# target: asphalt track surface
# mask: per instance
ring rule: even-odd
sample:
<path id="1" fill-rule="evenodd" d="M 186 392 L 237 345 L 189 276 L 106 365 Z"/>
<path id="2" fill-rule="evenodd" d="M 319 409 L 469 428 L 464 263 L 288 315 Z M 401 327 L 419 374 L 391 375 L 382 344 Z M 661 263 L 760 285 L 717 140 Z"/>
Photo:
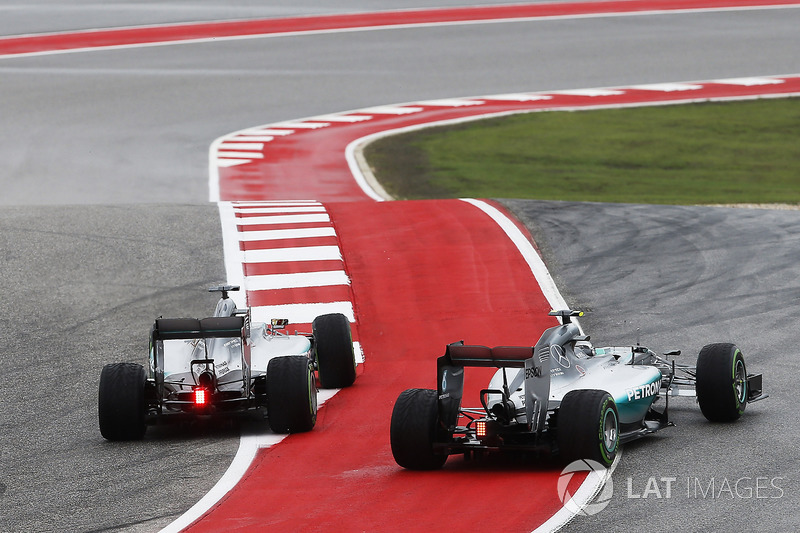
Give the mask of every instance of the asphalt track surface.
<path id="1" fill-rule="evenodd" d="M 797 72 L 796 10 L 622 19 L 545 24 L 533 37 L 522 23 L 469 30 L 400 30 L 393 34 L 291 38 L 270 43 L 271 58 L 263 62 L 263 48 L 245 42 L 206 46 L 7 60 L 2 63 L 3 171 L 2 277 L 7 294 L 3 304 L 4 379 L 0 487 L 0 529 L 12 531 L 158 529 L 186 509 L 217 480 L 238 443 L 235 429 L 201 428 L 194 434 L 155 436 L 140 444 L 110 447 L 96 433 L 94 402 L 98 369 L 109 360 L 142 360 L 150 320 L 159 314 L 202 314 L 213 304 L 201 289 L 223 277 L 217 210 L 205 203 L 207 142 L 220 134 L 259 123 L 414 99 L 503 92 Z M 640 327 L 642 343 L 695 351 L 707 340 L 737 340 L 750 361 L 764 371 L 772 399 L 752 406 L 743 424 L 724 429 L 704 424 L 691 404 L 674 411 L 680 427 L 631 447 L 616 475 L 617 489 L 610 508 L 592 519 L 577 519 L 569 530 L 685 526 L 685 530 L 728 529 L 790 530 L 799 520 L 790 502 L 797 496 L 797 463 L 791 453 L 794 436 L 790 380 L 797 367 L 789 350 L 792 324 L 797 317 L 795 274 L 796 214 L 784 212 L 545 204 L 527 205 L 538 218 L 531 225 L 569 300 L 594 311 L 583 324 L 598 343 L 622 341 Z M 684 477 L 737 479 L 742 469 L 750 478 L 783 476 L 784 498 L 626 499 L 625 476 L 632 476 L 633 493 L 641 493 L 649 475 L 676 477 L 675 492 L 685 488 Z M 45 25 L 37 13 L 26 32 L 94 26 L 63 16 Z M 504 64 L 490 61 L 492 53 L 464 53 L 476 38 L 509 60 Z M 150 22 L 117 12 L 111 25 Z M 444 56 L 425 61 L 425 46 L 441 49 Z M 221 8 L 208 18 L 232 18 Z M 174 12 L 162 20 L 186 20 Z M 523 217 L 527 206 L 511 205 Z"/>
<path id="2" fill-rule="evenodd" d="M 509 200 L 504 202 L 531 229 L 567 302 L 588 312 L 581 324 L 597 346 L 642 344 L 660 352 L 681 348 L 677 362 L 693 362 L 703 345 L 714 342 L 736 342 L 747 358 L 749 371 L 763 372 L 770 399 L 749 405 L 744 417 L 733 425 L 712 424 L 705 421 L 693 399 L 677 398 L 670 405 L 674 427 L 625 447 L 624 457 L 613 474 L 614 494 L 608 507 L 594 517 L 576 517 L 566 531 L 622 531 L 645 523 L 648 529 L 682 531 L 795 531 L 800 518 L 794 502 L 800 486 L 798 456 L 792 451 L 798 430 L 791 390 L 797 365 L 785 348 L 793 343 L 793 323 L 799 318 L 797 271 L 800 212 L 748 209 L 590 204 Z"/>

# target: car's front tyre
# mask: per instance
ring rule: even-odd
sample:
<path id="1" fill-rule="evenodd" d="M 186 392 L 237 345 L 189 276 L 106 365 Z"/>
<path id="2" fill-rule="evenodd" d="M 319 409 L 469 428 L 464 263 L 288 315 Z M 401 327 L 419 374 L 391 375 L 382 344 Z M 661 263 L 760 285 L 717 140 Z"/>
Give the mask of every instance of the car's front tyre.
<path id="1" fill-rule="evenodd" d="M 581 459 L 590 459 L 608 468 L 613 462 L 619 449 L 619 418 L 616 404 L 612 396 L 604 390 L 575 390 L 567 393 L 562 400 L 557 416 L 557 441 L 561 457 L 567 463 Z"/>
<path id="2" fill-rule="evenodd" d="M 747 373 L 743 355 L 736 345 L 728 343 L 707 344 L 699 354 L 696 367 L 696 389 L 697 399 L 702 413 L 710 422 L 731 422 L 737 420 L 744 412 L 747 404 L 748 392 Z"/>
<path id="3" fill-rule="evenodd" d="M 319 374 L 320 386 L 324 388 L 343 388 L 353 384 L 356 377 L 356 364 L 350 324 L 346 316 L 340 313 L 333 313 L 316 317 L 312 323 L 312 333 L 315 341 L 316 359 Z"/>
<path id="4" fill-rule="evenodd" d="M 115 441 L 138 440 L 144 437 L 146 429 L 146 405 L 145 394 L 146 372 L 142 365 L 130 363 L 115 363 L 105 365 L 101 373 L 98 395 L 98 405 L 99 425 L 102 436 L 108 440 Z"/>

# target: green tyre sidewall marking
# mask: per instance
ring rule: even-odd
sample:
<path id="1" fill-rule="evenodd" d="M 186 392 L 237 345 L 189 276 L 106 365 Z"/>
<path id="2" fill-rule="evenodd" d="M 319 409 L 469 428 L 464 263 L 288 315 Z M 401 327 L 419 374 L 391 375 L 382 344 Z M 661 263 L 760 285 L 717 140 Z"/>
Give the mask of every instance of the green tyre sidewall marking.
<path id="1" fill-rule="evenodd" d="M 312 426 L 315 425 L 316 419 L 317 402 L 317 398 L 315 388 L 315 381 L 314 375 L 310 368 L 307 374 L 307 384 L 309 400 L 310 413 L 312 417 Z"/>
<path id="2" fill-rule="evenodd" d="M 601 407 L 601 412 L 599 432 L 599 444 L 601 455 L 605 465 L 610 465 L 613 461 L 615 455 L 619 445 L 618 434 L 619 436 L 619 421 L 613 408 L 610 404 L 614 399 L 606 398 Z M 613 449 L 609 450 L 606 448 L 605 441 L 605 426 L 606 420 L 609 414 L 615 418 L 616 433 L 617 437 L 614 443 Z"/>
<path id="3" fill-rule="evenodd" d="M 737 347 L 733 355 L 732 367 L 732 386 L 736 401 L 736 408 L 739 414 L 743 414 L 745 403 L 740 396 L 736 388 L 736 372 L 738 364 L 737 364 L 741 359 L 742 366 L 745 371 L 743 387 L 743 396 L 746 400 L 748 392 L 747 389 L 746 368 L 740 351 Z"/>

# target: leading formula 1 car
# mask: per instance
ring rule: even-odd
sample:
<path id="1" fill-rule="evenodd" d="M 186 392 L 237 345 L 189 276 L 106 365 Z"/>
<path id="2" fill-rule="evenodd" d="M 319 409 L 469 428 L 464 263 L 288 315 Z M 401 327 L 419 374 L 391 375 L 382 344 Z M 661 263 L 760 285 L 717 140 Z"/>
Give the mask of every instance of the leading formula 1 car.
<path id="1" fill-rule="evenodd" d="M 748 374 L 742 353 L 734 344 L 709 344 L 702 349 L 694 366 L 676 364 L 642 346 L 594 348 L 572 318 L 583 314 L 572 310 L 550 311 L 562 324 L 547 329 L 534 347 L 501 347 L 469 346 L 460 342 L 448 345 L 445 354 L 437 359 L 438 389 L 410 389 L 401 393 L 393 409 L 390 431 L 391 448 L 396 462 L 407 469 L 424 470 L 441 468 L 450 454 L 462 453 L 468 456 L 495 451 L 530 451 L 558 455 L 566 462 L 589 458 L 605 466 L 611 465 L 621 444 L 650 434 L 671 425 L 668 414 L 670 396 L 696 396 L 703 415 L 712 422 L 729 422 L 738 419 L 744 412 L 747 404 L 764 398 L 761 374 Z M 465 367 L 498 367 L 487 388 L 480 391 L 481 408 L 462 408 Z M 680 355 L 680 351 L 664 353 L 665 357 Z M 654 405 L 663 398 L 663 407 Z"/>
<path id="2" fill-rule="evenodd" d="M 336 313 L 318 316 L 313 321 L 311 334 L 286 334 L 287 319 L 274 319 L 269 323 L 251 323 L 251 308 L 238 309 L 228 292 L 239 291 L 239 286 L 212 287 L 209 291 L 222 293 L 211 318 L 157 318 L 151 328 L 148 372 L 141 364 L 119 363 L 105 365 L 100 376 L 98 404 L 100 432 L 108 441 L 142 439 L 148 425 L 174 419 L 237 414 L 259 411 L 266 414 L 270 428 L 277 433 L 310 431 L 315 426 L 317 409 L 317 377 L 322 388 L 342 388 L 352 384 L 356 376 L 356 364 L 349 321 L 344 315 Z"/>

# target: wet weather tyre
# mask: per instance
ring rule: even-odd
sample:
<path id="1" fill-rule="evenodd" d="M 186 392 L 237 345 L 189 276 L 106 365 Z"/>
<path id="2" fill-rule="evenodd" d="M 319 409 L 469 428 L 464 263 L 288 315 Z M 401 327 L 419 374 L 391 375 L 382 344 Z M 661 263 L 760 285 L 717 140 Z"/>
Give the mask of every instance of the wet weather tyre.
<path id="1" fill-rule="evenodd" d="M 619 449 L 619 419 L 617 407 L 612 396 L 604 390 L 575 390 L 567 393 L 562 400 L 557 416 L 557 441 L 561 457 L 567 463 L 577 460 L 593 460 L 607 468 L 612 464 Z"/>
<path id="2" fill-rule="evenodd" d="M 308 358 L 304 356 L 282 356 L 271 359 L 268 364 L 266 378 L 267 402 L 267 415 L 270 428 L 276 433 L 293 433 L 309 431 L 313 428 L 316 422 L 317 408 L 317 389 L 312 367 Z"/>
<path id="3" fill-rule="evenodd" d="M 130 363 L 115 363 L 105 365 L 101 372 L 98 395 L 98 404 L 99 426 L 101 434 L 105 439 L 112 441 L 126 441 L 143 439 L 146 429 L 146 414 L 147 408 L 145 394 L 146 373 L 142 365 Z"/>
<path id="4" fill-rule="evenodd" d="M 400 394 L 392 412 L 390 431 L 390 437 L 392 453 L 398 465 L 411 470 L 432 470 L 441 468 L 446 461 L 447 455 L 443 453 L 436 453 L 433 446 L 444 430 L 439 429 L 437 391 L 426 389 L 409 389 Z"/>
<path id="5" fill-rule="evenodd" d="M 320 387 L 325 388 L 343 388 L 353 384 L 356 377 L 356 364 L 350 324 L 346 316 L 340 313 L 333 313 L 316 317 L 312 323 L 312 332 L 315 343 L 317 365 L 319 373 Z"/>
<path id="6" fill-rule="evenodd" d="M 718 343 L 705 346 L 699 353 L 696 368 L 696 392 L 699 405 L 703 415 L 711 422 L 729 422 L 737 420 L 744 412 L 747 404 L 748 393 L 747 386 L 747 371 L 742 353 L 734 344 L 726 343 Z"/>

